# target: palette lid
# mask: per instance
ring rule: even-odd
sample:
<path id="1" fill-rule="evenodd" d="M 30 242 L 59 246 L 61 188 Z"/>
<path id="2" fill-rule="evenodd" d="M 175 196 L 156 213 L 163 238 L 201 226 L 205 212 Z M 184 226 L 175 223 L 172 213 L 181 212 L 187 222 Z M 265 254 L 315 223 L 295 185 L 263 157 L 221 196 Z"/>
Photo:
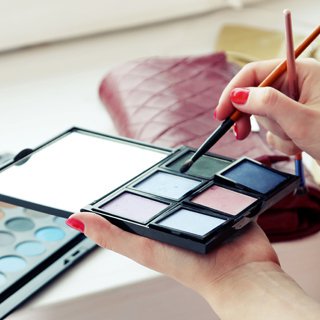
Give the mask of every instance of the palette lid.
<path id="1" fill-rule="evenodd" d="M 29 208 L 63 216 L 66 216 L 81 209 L 84 205 L 93 201 L 113 190 L 165 158 L 172 150 L 157 147 L 130 140 L 109 136 L 77 128 L 73 128 L 36 149 L 20 161 L 15 160 L 0 171 L 0 200 Z"/>

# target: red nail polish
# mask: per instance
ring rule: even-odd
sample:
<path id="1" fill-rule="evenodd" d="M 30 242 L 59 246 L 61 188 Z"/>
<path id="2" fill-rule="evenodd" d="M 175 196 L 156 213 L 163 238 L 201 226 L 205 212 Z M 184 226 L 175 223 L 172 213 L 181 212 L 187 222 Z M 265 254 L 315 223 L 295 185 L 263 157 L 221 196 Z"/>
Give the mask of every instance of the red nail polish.
<path id="1" fill-rule="evenodd" d="M 66 220 L 66 224 L 70 227 L 82 233 L 84 232 L 84 227 L 85 229 L 84 223 L 77 219 L 73 218 L 69 218 Z"/>
<path id="2" fill-rule="evenodd" d="M 249 95 L 249 89 L 245 88 L 236 88 L 232 90 L 230 94 L 230 100 L 235 103 L 238 104 L 244 104 L 247 102 Z"/>
<path id="3" fill-rule="evenodd" d="M 233 132 L 237 140 L 238 140 L 238 129 L 236 124 L 234 124 L 233 127 Z"/>
<path id="4" fill-rule="evenodd" d="M 214 120 L 216 120 L 217 119 L 216 114 L 217 110 L 215 110 L 213 116 Z"/>

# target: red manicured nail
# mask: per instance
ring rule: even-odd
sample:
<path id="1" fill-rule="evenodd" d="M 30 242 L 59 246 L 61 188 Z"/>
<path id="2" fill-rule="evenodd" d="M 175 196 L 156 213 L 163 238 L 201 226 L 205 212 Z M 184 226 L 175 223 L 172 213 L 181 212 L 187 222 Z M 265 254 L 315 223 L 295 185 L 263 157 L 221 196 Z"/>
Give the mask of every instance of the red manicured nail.
<path id="1" fill-rule="evenodd" d="M 69 218 L 66 220 L 66 224 L 70 227 L 82 233 L 84 232 L 85 225 L 84 224 L 84 223 L 77 219 L 73 218 Z"/>
<path id="2" fill-rule="evenodd" d="M 216 120 L 217 119 L 216 114 L 217 110 L 215 110 L 213 116 L 214 120 Z"/>
<path id="3" fill-rule="evenodd" d="M 237 104 L 245 104 L 249 96 L 249 89 L 245 88 L 236 88 L 231 91 L 230 96 L 231 101 Z"/>
<path id="4" fill-rule="evenodd" d="M 236 123 L 233 125 L 233 132 L 236 138 L 237 140 L 238 138 L 238 129 Z"/>

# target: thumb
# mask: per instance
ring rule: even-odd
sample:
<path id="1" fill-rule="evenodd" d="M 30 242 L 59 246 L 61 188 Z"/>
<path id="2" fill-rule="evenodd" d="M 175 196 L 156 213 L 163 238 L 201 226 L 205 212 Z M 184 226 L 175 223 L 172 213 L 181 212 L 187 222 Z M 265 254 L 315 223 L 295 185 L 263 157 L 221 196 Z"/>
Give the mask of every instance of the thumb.
<path id="1" fill-rule="evenodd" d="M 128 249 L 133 243 L 135 243 L 134 239 L 136 236 L 130 233 L 124 231 L 111 223 L 100 215 L 88 212 L 80 212 L 71 215 L 66 221 L 67 225 L 83 233 L 101 247 L 112 250 L 124 255 L 128 256 L 132 248 Z"/>
<path id="2" fill-rule="evenodd" d="M 123 230 L 111 223 L 100 215 L 88 212 L 80 212 L 71 215 L 66 222 L 67 225 L 83 233 L 101 247 L 108 249 L 128 257 L 145 266 L 157 271 L 178 274 L 178 271 L 174 272 L 175 266 L 174 267 L 175 256 L 181 257 L 182 250 L 174 249 L 170 246 Z M 173 266 L 170 271 L 170 266 L 167 267 L 168 270 L 162 270 L 166 267 L 161 264 L 163 256 L 169 257 L 169 261 L 172 261 Z M 180 267 L 179 272 L 181 272 Z"/>

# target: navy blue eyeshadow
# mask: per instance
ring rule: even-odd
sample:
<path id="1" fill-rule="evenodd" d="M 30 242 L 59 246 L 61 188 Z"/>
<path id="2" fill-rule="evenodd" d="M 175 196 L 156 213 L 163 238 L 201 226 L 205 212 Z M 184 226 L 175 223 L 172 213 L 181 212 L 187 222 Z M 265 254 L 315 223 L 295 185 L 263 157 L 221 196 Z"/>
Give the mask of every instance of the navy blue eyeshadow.
<path id="1" fill-rule="evenodd" d="M 250 161 L 244 160 L 236 165 L 232 168 L 224 173 L 222 175 L 236 182 L 253 190 L 255 190 L 263 194 L 267 193 L 277 187 L 281 183 L 286 180 L 286 177 L 276 172 L 270 170 L 264 167 Z"/>

